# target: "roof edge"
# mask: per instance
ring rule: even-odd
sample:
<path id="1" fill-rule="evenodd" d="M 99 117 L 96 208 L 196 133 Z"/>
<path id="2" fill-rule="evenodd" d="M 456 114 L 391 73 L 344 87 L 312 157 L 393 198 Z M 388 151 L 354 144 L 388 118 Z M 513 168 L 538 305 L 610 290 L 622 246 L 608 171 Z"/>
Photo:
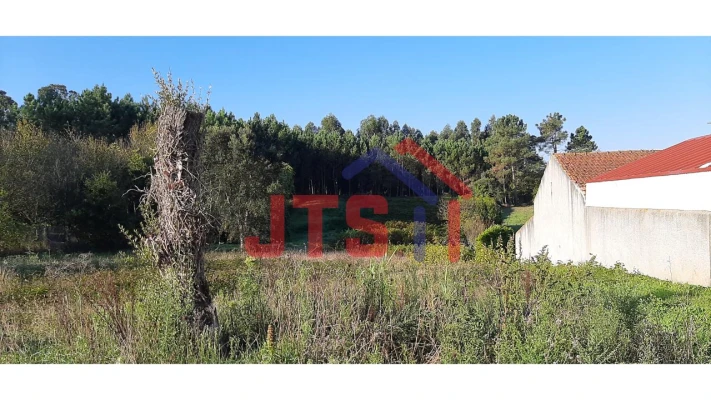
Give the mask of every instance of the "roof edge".
<path id="1" fill-rule="evenodd" d="M 698 173 L 711 172 L 711 166 L 703 169 L 688 169 L 675 171 L 671 171 L 663 174 L 655 173 L 649 173 L 633 175 L 618 178 L 614 179 L 598 179 L 604 175 L 604 174 L 590 180 L 586 183 L 594 183 L 611 182 L 628 180 L 635 179 L 640 179 L 658 177 L 671 176 L 691 174 Z"/>
<path id="2" fill-rule="evenodd" d="M 570 182 L 572 182 L 575 187 L 578 191 L 583 197 L 583 199 L 586 199 L 586 191 L 574 180 L 566 169 L 563 165 L 558 159 L 558 157 L 551 157 L 551 161 L 555 160 L 555 162 L 561 170 L 566 176 Z M 557 154 L 561 154 L 562 153 L 557 153 Z"/>
<path id="3" fill-rule="evenodd" d="M 671 176 L 711 171 L 711 166 L 704 168 L 697 168 L 707 164 L 700 164 L 692 165 L 686 162 L 676 164 L 669 162 L 669 157 L 688 157 L 690 162 L 696 159 L 698 155 L 689 158 L 687 153 L 693 153 L 698 154 L 698 150 L 705 149 L 700 152 L 708 155 L 711 134 L 689 138 L 666 148 L 649 154 L 631 163 L 612 170 L 588 180 L 588 183 L 596 183 L 610 181 L 618 181 L 654 177 Z"/>

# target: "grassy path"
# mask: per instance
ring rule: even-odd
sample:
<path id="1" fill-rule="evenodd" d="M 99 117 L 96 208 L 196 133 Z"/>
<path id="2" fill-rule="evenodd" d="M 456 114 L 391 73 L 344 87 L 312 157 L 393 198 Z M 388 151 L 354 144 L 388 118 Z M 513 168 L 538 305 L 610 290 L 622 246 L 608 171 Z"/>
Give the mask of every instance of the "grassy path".
<path id="1" fill-rule="evenodd" d="M 504 221 L 503 219 L 503 224 L 511 227 L 515 231 L 521 228 L 533 215 L 533 206 L 528 206 L 520 207 L 515 206 L 513 207 L 507 207 L 502 210 Z"/>

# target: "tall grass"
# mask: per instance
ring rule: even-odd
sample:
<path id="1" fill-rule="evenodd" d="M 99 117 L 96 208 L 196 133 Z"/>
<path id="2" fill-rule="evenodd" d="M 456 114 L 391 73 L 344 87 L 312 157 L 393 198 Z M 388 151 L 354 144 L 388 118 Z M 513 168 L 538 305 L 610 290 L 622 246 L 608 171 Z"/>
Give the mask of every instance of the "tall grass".
<path id="1" fill-rule="evenodd" d="M 221 337 L 194 337 L 187 332 L 176 286 L 129 255 L 69 257 L 57 259 L 5 258 L 0 274 L 0 362 L 23 363 L 508 363 L 705 363 L 711 360 L 711 289 L 677 284 L 625 272 L 621 267 L 605 268 L 593 261 L 577 265 L 553 265 L 542 257 L 538 261 L 519 262 L 503 251 L 477 254 L 476 261 L 448 264 L 446 251 L 431 245 L 427 263 L 419 264 L 409 255 L 392 254 L 380 260 L 355 260 L 337 252 L 315 261 L 296 253 L 274 260 L 256 260 L 231 252 L 211 253 L 208 262 L 208 278 L 214 291 L 221 324 Z M 33 274 L 22 272 L 31 266 Z"/>

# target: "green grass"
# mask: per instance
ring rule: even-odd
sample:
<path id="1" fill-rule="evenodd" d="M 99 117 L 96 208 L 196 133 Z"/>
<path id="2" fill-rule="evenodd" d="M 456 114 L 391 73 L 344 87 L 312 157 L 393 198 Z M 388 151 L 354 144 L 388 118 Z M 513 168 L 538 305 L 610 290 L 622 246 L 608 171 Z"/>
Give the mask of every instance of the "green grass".
<path id="1" fill-rule="evenodd" d="M 503 224 L 511 227 L 514 231 L 514 232 L 521 228 L 533 215 L 533 206 L 529 206 L 519 207 L 513 206 L 515 207 L 507 207 L 503 208 L 502 212 L 504 220 L 503 219 Z"/>

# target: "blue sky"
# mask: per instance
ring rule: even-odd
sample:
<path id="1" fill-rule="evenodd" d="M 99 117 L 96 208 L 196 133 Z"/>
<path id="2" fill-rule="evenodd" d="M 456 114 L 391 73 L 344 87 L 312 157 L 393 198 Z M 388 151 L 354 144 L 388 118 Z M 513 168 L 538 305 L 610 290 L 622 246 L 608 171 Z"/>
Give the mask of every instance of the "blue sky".
<path id="1" fill-rule="evenodd" d="M 123 38 L 119 37 L 0 38 L 0 87 L 20 103 L 24 95 L 52 82 L 78 91 L 104 82 L 114 96 L 129 92 L 136 98 L 155 91 L 151 66 L 164 73 L 171 69 L 176 77 L 192 79 L 198 86 L 212 86 L 211 105 L 232 111 L 239 117 L 249 118 L 256 111 L 264 116 L 273 114 L 290 124 L 319 123 L 322 117 L 332 111 L 347 129 L 357 130 L 360 120 L 371 114 L 414 126 L 425 133 L 477 117 L 485 123 L 491 115 L 515 114 L 523 118 L 532 134 L 537 132 L 535 125 L 551 112 L 560 112 L 567 118 L 566 129 L 571 132 L 585 124 L 602 150 L 663 148 L 685 139 L 711 133 L 711 63 L 711 38 L 629 38 L 539 37 L 513 38 L 469 37 L 465 38 L 427 37 L 230 37 Z"/>

